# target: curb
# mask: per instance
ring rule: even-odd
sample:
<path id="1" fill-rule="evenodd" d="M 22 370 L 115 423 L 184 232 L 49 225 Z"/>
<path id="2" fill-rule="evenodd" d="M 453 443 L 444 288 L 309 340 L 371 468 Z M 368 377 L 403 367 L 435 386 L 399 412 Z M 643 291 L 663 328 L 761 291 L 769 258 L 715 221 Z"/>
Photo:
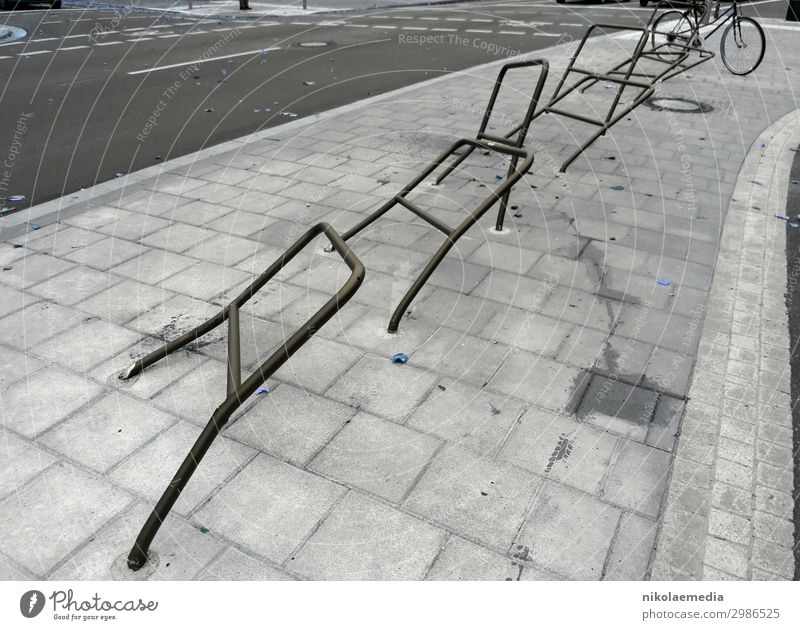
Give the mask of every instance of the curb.
<path id="1" fill-rule="evenodd" d="M 791 452 L 792 411 L 789 390 L 789 330 L 784 297 L 787 285 L 786 223 L 773 216 L 786 208 L 790 170 L 795 155 L 789 148 L 800 144 L 800 109 L 796 109 L 764 130 L 748 151 L 729 202 L 688 399 L 677 442 L 674 463 L 667 488 L 651 573 L 652 580 L 792 580 L 794 575 L 793 532 L 793 510 L 780 503 L 783 498 L 792 506 L 794 465 L 784 452 Z M 739 359 L 753 365 L 757 373 L 747 378 L 737 369 Z M 731 459 L 728 451 L 733 447 L 742 456 Z"/>

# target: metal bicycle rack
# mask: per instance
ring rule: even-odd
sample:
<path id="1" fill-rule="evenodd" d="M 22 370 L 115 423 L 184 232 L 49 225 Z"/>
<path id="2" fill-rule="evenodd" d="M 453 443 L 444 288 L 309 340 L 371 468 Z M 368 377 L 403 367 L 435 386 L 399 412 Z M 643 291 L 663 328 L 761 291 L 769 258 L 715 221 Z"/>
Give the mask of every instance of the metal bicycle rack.
<path id="1" fill-rule="evenodd" d="M 585 150 L 617 123 L 652 96 L 658 84 L 710 59 L 715 55 L 704 49 L 695 48 L 686 43 L 665 42 L 652 48 L 649 43 L 653 33 L 652 26 L 655 10 L 649 24 L 643 27 L 636 27 L 611 24 L 591 24 L 584 34 L 557 86 L 549 100 L 533 114 L 528 124 L 545 114 L 561 115 L 599 128 L 563 162 L 559 170 L 562 174 Z M 590 36 L 596 29 L 639 32 L 640 36 L 633 52 L 624 60 L 607 71 L 602 73 L 579 67 L 576 64 Z M 568 96 L 576 92 L 583 93 L 601 81 L 612 83 L 618 86 L 616 93 L 604 117 L 593 118 L 580 113 L 573 112 L 556 106 Z M 654 61 L 665 66 L 660 72 L 642 72 L 636 68 L 642 60 Z M 628 103 L 619 109 L 625 88 L 635 88 L 639 90 Z M 505 136 L 510 139 L 522 134 L 523 127 L 520 123 Z M 568 79 L 571 74 L 579 75 L 579 79 L 568 83 Z M 691 59 L 691 53 L 698 53 L 700 58 L 696 60 Z"/>
<path id="2" fill-rule="evenodd" d="M 502 229 L 507 205 L 512 188 L 530 168 L 534 159 L 533 154 L 523 148 L 529 125 L 538 104 L 538 100 L 547 76 L 549 65 L 544 59 L 510 63 L 504 65 L 495 82 L 489 103 L 483 117 L 476 139 L 462 138 L 454 143 L 390 200 L 341 236 L 346 242 L 387 213 L 392 208 L 399 205 L 410 211 L 444 234 L 446 239 L 405 294 L 393 312 L 387 328 L 390 333 L 397 332 L 402 316 L 418 293 L 459 238 L 465 234 L 487 211 L 500 201 L 496 225 L 498 231 Z M 437 186 L 460 165 L 476 148 L 508 156 L 509 166 L 505 177 L 500 185 L 457 227 L 451 227 L 410 201 L 407 196 L 430 176 L 451 157 L 456 157 L 434 181 Z M 514 133 L 504 137 L 487 133 L 486 130 L 505 76 L 511 70 L 536 66 L 542 68 L 525 116 Z"/>
<path id="3" fill-rule="evenodd" d="M 217 408 L 170 482 L 139 534 L 127 560 L 128 567 L 135 571 L 143 567 L 147 560 L 147 554 L 152 541 L 202 459 L 233 413 L 334 315 L 349 301 L 362 283 L 365 273 L 363 265 L 335 230 L 327 223 L 319 223 L 309 230 L 235 299 L 216 316 L 140 359 L 124 370 L 118 377 L 123 380 L 129 379 L 168 355 L 203 336 L 228 320 L 228 350 L 227 397 Z M 242 383 L 241 372 L 239 321 L 239 309 L 316 237 L 323 233 L 351 271 L 351 275 L 339 291 L 332 297 Z"/>

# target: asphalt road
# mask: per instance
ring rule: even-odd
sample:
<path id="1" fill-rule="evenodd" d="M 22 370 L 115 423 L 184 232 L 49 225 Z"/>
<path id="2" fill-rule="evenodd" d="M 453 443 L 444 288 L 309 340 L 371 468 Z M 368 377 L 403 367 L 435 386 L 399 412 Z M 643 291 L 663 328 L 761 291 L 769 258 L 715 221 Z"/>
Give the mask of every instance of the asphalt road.
<path id="1" fill-rule="evenodd" d="M 636 3 L 602 5 L 585 3 L 556 4 L 550 0 L 494 1 L 313 16 L 306 18 L 246 18 L 222 21 L 181 17 L 154 12 L 66 7 L 60 10 L 21 9 L 1 14 L 0 24 L 26 29 L 28 37 L 0 45 L 0 139 L 0 156 L 13 167 L 1 169 L 0 206 L 10 213 L 198 149 L 430 78 L 522 52 L 535 51 L 581 35 L 589 22 L 608 21 L 635 23 L 650 14 Z M 767 10 L 783 16 L 784 3 L 768 2 L 750 10 Z"/>

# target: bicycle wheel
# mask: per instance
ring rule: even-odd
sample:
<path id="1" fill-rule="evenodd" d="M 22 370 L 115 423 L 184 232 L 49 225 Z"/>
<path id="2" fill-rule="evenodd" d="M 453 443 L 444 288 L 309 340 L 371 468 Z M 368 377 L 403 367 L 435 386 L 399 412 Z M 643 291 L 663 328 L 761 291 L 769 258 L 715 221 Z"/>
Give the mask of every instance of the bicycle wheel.
<path id="1" fill-rule="evenodd" d="M 684 52 L 684 48 L 692 41 L 693 30 L 691 20 L 687 17 L 687 13 L 676 10 L 669 10 L 664 13 L 654 22 L 651 37 L 652 48 L 656 55 L 664 61 L 671 61 L 677 59 L 678 55 Z"/>
<path id="2" fill-rule="evenodd" d="M 747 17 L 735 16 L 722 34 L 720 46 L 722 60 L 727 69 L 732 73 L 738 75 L 745 75 L 754 71 L 762 61 L 765 53 L 765 36 L 761 27 L 754 19 Z"/>

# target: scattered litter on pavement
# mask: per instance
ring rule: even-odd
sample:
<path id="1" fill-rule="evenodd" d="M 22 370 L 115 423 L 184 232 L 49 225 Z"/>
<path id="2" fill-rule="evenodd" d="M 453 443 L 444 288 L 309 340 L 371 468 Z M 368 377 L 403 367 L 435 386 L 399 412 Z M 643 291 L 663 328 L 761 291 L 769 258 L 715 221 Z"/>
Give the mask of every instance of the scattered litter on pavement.
<path id="1" fill-rule="evenodd" d="M 705 214 L 699 213 L 695 216 L 695 219 L 700 220 L 705 220 L 706 218 Z"/>
<path id="2" fill-rule="evenodd" d="M 200 532 L 206 534 L 204 533 L 209 533 L 210 530 L 207 528 L 203 526 L 199 527 L 199 529 Z"/>
<path id="3" fill-rule="evenodd" d="M 624 190 L 624 186 L 620 185 L 615 185 L 610 186 L 610 187 L 611 190 L 620 191 Z"/>
<path id="4" fill-rule="evenodd" d="M 303 85 L 310 86 L 314 86 L 317 84 L 313 81 L 303 81 Z"/>
<path id="5" fill-rule="evenodd" d="M 791 181 L 792 185 L 800 185 L 800 180 L 793 180 Z"/>
<path id="6" fill-rule="evenodd" d="M 8 265 L 3 267 L 3 271 L 9 271 L 13 269 L 14 268 L 10 265 Z"/>
<path id="7" fill-rule="evenodd" d="M 498 408 L 494 406 L 490 401 L 489 403 L 490 411 L 490 415 L 494 416 L 499 415 L 503 412 Z"/>
<path id="8" fill-rule="evenodd" d="M 38 224 L 32 223 L 30 224 L 31 230 L 35 231 L 41 229 L 42 226 Z"/>
<path id="9" fill-rule="evenodd" d="M 498 174 L 495 175 L 496 180 L 501 180 L 503 179 L 503 175 L 498 173 Z"/>
<path id="10" fill-rule="evenodd" d="M 120 178 L 120 177 L 124 177 L 125 174 L 121 172 L 117 172 L 116 174 L 115 172 L 115 177 Z"/>
<path id="11" fill-rule="evenodd" d="M 212 108 L 207 108 L 206 107 L 205 112 L 210 113 L 214 112 L 214 109 Z"/>
<path id="12" fill-rule="evenodd" d="M 295 118 L 299 115 L 298 114 L 290 112 L 282 112 L 281 115 L 286 117 Z"/>
<path id="13" fill-rule="evenodd" d="M 223 68 L 222 67 L 221 72 L 222 76 L 226 76 L 228 72 L 227 69 Z"/>
<path id="14" fill-rule="evenodd" d="M 25 195 L 12 195 L 8 197 L 8 200 L 14 202 L 21 201 L 25 200 Z"/>
<path id="15" fill-rule="evenodd" d="M 18 249 L 23 247 L 23 245 L 18 243 L 14 243 L 13 246 L 14 249 Z"/>
<path id="16" fill-rule="evenodd" d="M 789 150 L 796 153 L 800 153 L 800 148 L 790 148 Z"/>
<path id="17" fill-rule="evenodd" d="M 160 155 L 155 155 L 154 157 L 155 161 L 156 159 L 157 161 L 162 159 L 162 156 Z"/>
<path id="18" fill-rule="evenodd" d="M 758 145 L 757 143 L 757 148 L 758 148 L 762 149 L 766 147 L 766 144 L 764 143 L 759 143 Z"/>
<path id="19" fill-rule="evenodd" d="M 446 387 L 443 385 L 440 384 L 437 386 L 440 391 L 446 391 Z"/>
<path id="20" fill-rule="evenodd" d="M 754 184 L 755 185 L 762 186 L 764 185 L 760 182 L 752 179 L 750 183 Z"/>
<path id="21" fill-rule="evenodd" d="M 790 223 L 788 224 L 791 228 L 795 229 L 798 228 L 798 227 L 800 224 L 796 223 Z"/>
<path id="22" fill-rule="evenodd" d="M 266 394 L 270 393 L 270 390 L 268 386 L 265 385 L 258 388 L 255 393 L 258 395 Z"/>
<path id="23" fill-rule="evenodd" d="M 408 359 L 407 355 L 403 353 L 395 353 L 391 358 L 391 362 L 394 363 L 406 363 Z"/>
<path id="24" fill-rule="evenodd" d="M 789 216 L 783 213 L 777 213 L 776 212 L 775 217 L 779 219 L 788 221 L 789 217 Z"/>
<path id="25" fill-rule="evenodd" d="M 657 282 L 660 285 L 665 286 L 669 286 L 671 283 L 671 281 L 666 279 L 658 279 Z"/>

